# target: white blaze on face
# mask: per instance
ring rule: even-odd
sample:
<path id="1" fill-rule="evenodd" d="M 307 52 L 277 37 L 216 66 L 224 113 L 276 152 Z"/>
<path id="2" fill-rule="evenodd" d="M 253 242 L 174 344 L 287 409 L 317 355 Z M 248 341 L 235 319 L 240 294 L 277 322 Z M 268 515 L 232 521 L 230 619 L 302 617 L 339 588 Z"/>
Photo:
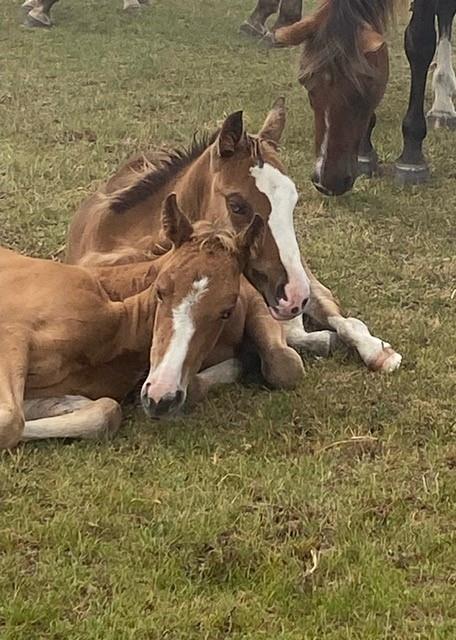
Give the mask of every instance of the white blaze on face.
<path id="1" fill-rule="evenodd" d="M 327 108 L 324 114 L 325 130 L 322 142 L 320 148 L 319 156 L 318 156 L 315 167 L 315 171 L 318 182 L 321 182 L 325 165 L 327 159 L 328 145 L 330 127 L 329 116 L 329 109 Z"/>
<path id="2" fill-rule="evenodd" d="M 172 312 L 172 335 L 167 349 L 160 363 L 153 370 L 151 369 L 143 387 L 143 394 L 147 388 L 147 395 L 153 400 L 158 403 L 165 395 L 170 393 L 174 394 L 179 390 L 185 391 L 184 386 L 187 382 L 183 380 L 183 368 L 191 341 L 195 331 L 192 312 L 200 299 L 207 292 L 209 279 L 205 276 L 192 283 L 192 289 Z"/>
<path id="3" fill-rule="evenodd" d="M 283 314 L 284 318 L 297 314 L 290 311 L 297 307 L 302 313 L 302 304 L 310 295 L 310 283 L 301 261 L 300 253 L 294 229 L 293 214 L 298 198 L 296 187 L 292 180 L 270 164 L 266 163 L 262 166 L 251 167 L 250 172 L 255 180 L 258 190 L 267 196 L 270 202 L 271 208 L 268 224 L 279 251 L 280 258 L 288 277 L 288 281 L 285 287 L 286 300 L 280 300 L 277 307 L 279 315 Z"/>

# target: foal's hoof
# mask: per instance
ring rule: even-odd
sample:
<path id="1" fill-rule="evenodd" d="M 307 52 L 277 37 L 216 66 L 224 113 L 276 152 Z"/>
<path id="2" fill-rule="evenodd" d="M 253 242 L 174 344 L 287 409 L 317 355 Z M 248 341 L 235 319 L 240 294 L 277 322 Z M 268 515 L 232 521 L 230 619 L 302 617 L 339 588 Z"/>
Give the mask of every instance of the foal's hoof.
<path id="1" fill-rule="evenodd" d="M 259 39 L 264 37 L 268 33 L 265 27 L 259 23 L 253 24 L 245 20 L 241 25 L 239 29 L 242 34 L 255 38 Z"/>
<path id="2" fill-rule="evenodd" d="M 435 111 L 437 112 L 429 112 L 426 119 L 428 128 L 433 129 L 444 128 L 454 130 L 456 129 L 456 115 L 449 113 Z"/>
<path id="3" fill-rule="evenodd" d="M 394 176 L 395 178 L 395 182 L 402 186 L 409 185 L 417 185 L 425 183 L 430 179 L 430 172 L 428 166 L 425 164 L 416 165 L 403 163 L 398 161 L 395 165 Z"/>
<path id="4" fill-rule="evenodd" d="M 378 158 L 376 153 L 373 150 L 370 154 L 362 155 L 358 155 L 357 166 L 358 176 L 365 176 L 370 178 L 378 172 Z"/>
<path id="5" fill-rule="evenodd" d="M 32 8 L 26 15 L 23 22 L 23 26 L 29 28 L 41 28 L 48 29 L 52 27 L 52 22 L 50 18 L 46 14 L 40 13 L 35 13 L 35 9 Z"/>
<path id="6" fill-rule="evenodd" d="M 396 352 L 390 347 L 386 347 L 379 353 L 377 357 L 368 364 L 369 369 L 373 371 L 377 371 L 381 372 L 390 373 L 396 370 L 400 367 L 402 360 L 402 356 Z"/>

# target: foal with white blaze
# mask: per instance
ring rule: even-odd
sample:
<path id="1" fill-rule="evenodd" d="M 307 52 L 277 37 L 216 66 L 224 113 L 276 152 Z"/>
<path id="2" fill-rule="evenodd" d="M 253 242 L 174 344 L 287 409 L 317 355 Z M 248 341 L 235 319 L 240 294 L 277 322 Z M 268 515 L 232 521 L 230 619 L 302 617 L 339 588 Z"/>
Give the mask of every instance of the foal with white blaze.
<path id="1" fill-rule="evenodd" d="M 237 235 L 209 223 L 194 228 L 177 208 L 174 195 L 166 201 L 163 216 L 164 235 L 176 248 L 152 262 L 110 268 L 112 280 L 126 290 L 134 284 L 141 292 L 116 302 L 102 269 L 98 277 L 95 270 L 25 257 L 4 249 L 0 249 L 0 285 L 2 292 L 0 310 L 0 448 L 11 448 L 21 440 L 55 437 L 95 437 L 117 430 L 121 419 L 120 401 L 140 381 L 149 361 L 150 373 L 143 390 L 143 403 L 149 415 L 160 416 L 174 412 L 183 404 L 190 381 L 198 392 L 212 382 L 228 381 L 238 374 L 237 365 L 230 362 L 199 380 L 197 375 L 206 360 L 211 365 L 210 356 L 238 300 L 241 274 L 245 262 L 261 237 L 263 222 L 256 216 L 247 229 Z"/>

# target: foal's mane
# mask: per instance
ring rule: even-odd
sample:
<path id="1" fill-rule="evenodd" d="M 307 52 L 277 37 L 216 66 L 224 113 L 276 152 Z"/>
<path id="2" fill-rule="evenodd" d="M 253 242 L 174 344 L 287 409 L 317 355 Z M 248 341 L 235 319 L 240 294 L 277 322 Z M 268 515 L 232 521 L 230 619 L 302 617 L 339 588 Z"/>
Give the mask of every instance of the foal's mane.
<path id="1" fill-rule="evenodd" d="M 234 230 L 228 228 L 223 220 L 217 220 L 213 221 L 201 220 L 193 224 L 193 232 L 190 240 L 191 244 L 199 250 L 209 253 L 220 252 L 230 255 L 236 255 L 238 248 L 236 241 L 236 234 Z"/>
<path id="2" fill-rule="evenodd" d="M 145 160 L 143 164 L 145 170 L 133 173 L 131 183 L 125 187 L 117 190 L 107 196 L 109 209 L 115 213 L 122 213 L 147 199 L 151 194 L 160 189 L 203 154 L 203 153 L 217 138 L 218 130 L 211 134 L 205 133 L 199 136 L 195 135 L 190 146 L 173 149 L 169 151 L 160 153 L 160 160 L 158 166 Z"/>
<path id="3" fill-rule="evenodd" d="M 372 77 L 373 71 L 360 47 L 359 36 L 361 29 L 368 26 L 382 35 L 386 29 L 389 18 L 393 15 L 395 0 L 324 0 L 315 15 L 315 21 L 318 26 L 305 40 L 301 62 L 300 82 L 305 82 L 312 75 L 319 72 L 329 72 L 334 78 L 343 77 L 363 95 L 363 79 Z"/>

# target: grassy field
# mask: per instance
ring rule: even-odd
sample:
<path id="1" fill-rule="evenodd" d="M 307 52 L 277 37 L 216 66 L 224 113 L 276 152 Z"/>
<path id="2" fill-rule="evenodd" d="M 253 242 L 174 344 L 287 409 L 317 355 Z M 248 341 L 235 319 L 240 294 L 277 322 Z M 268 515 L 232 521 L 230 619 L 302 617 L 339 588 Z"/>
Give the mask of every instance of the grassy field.
<path id="1" fill-rule="evenodd" d="M 371 374 L 355 358 L 343 352 L 328 360 L 307 360 L 305 381 L 294 393 L 270 392 L 256 386 L 232 387 L 217 392 L 186 418 L 167 424 L 148 423 L 139 412 L 129 408 L 123 429 L 111 443 L 40 443 L 0 455 L 0 639 L 5 640 L 219 640 L 452 639 L 456 637 L 455 443 L 456 133 L 432 132 L 426 145 L 434 176 L 428 187 L 401 190 L 388 180 L 360 180 L 351 196 L 323 202 L 311 187 L 312 119 L 306 97 L 295 81 L 297 51 L 264 52 L 238 35 L 238 27 L 254 0 L 162 0 L 138 16 L 123 16 L 119 0 L 62 0 L 53 12 L 57 27 L 48 33 L 20 29 L 18 4 L 4 0 L 0 8 L 0 243 L 34 255 L 53 257 L 64 243 L 67 222 L 80 201 L 131 152 L 154 143 L 185 144 L 194 131 L 215 127 L 227 112 L 243 107 L 251 130 L 258 128 L 275 96 L 286 95 L 290 111 L 283 152 L 301 194 L 296 220 L 302 251 L 323 281 L 331 286 L 350 313 L 357 315 L 404 354 L 403 368 L 389 378 Z M 401 152 L 400 123 L 407 99 L 408 73 L 398 34 L 394 36 L 392 81 L 380 111 L 376 140 L 379 154 L 389 163 Z M 372 438 L 343 444 L 355 435 Z"/>

